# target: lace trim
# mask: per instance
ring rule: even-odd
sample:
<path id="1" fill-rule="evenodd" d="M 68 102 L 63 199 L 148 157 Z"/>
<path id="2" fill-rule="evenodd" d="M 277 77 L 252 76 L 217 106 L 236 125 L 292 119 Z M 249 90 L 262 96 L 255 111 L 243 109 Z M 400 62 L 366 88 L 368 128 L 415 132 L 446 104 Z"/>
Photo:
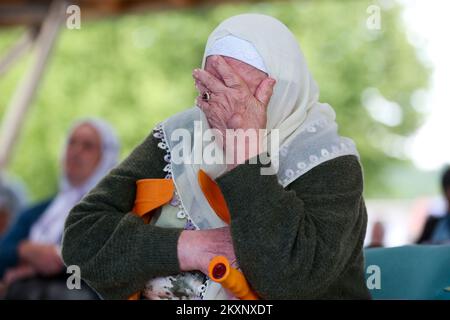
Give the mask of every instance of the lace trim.
<path id="1" fill-rule="evenodd" d="M 287 168 L 278 175 L 278 180 L 281 185 L 287 185 L 292 179 L 301 175 L 307 172 L 319 164 L 331 159 L 344 155 L 351 154 L 355 147 L 351 140 L 341 140 L 332 145 L 327 147 L 321 148 L 319 154 L 305 154 L 307 157 L 296 163 L 294 167 Z M 309 135 L 317 134 L 320 130 L 328 125 L 327 120 L 320 120 L 311 124 L 300 132 L 304 134 L 307 133 L 302 139 L 308 139 Z M 279 154 L 281 158 L 287 157 L 289 153 L 289 145 L 284 145 L 280 147 Z"/>
<path id="2" fill-rule="evenodd" d="M 161 141 L 158 143 L 158 147 L 161 149 L 165 150 L 166 153 L 164 157 L 165 162 L 167 163 L 163 170 L 166 174 L 165 179 L 171 179 L 172 177 L 171 160 L 171 156 L 170 152 L 169 147 L 166 142 L 161 123 L 153 130 L 153 136 Z"/>
<path id="3" fill-rule="evenodd" d="M 158 124 L 153 130 L 153 136 L 161 141 L 157 144 L 159 148 L 165 150 L 166 153 L 164 157 L 166 164 L 163 170 L 166 174 L 165 179 L 172 179 L 173 177 L 172 173 L 171 158 L 170 150 L 165 138 L 164 132 L 162 126 L 162 124 Z M 175 190 L 171 202 L 170 200 L 170 205 L 180 208 L 176 216 L 181 219 L 186 218 L 185 230 L 199 230 L 198 226 L 194 223 L 188 213 L 184 208 L 177 190 Z M 208 285 L 210 281 L 207 275 L 205 277 L 206 279 L 202 285 L 198 287 L 198 291 L 197 293 L 200 299 L 204 300 L 204 295 L 207 289 Z"/>
<path id="4" fill-rule="evenodd" d="M 329 159 L 335 158 L 339 156 L 348 154 L 348 150 L 352 147 L 347 143 L 341 142 L 339 146 L 335 145 L 332 146 L 331 150 L 327 150 L 326 148 L 321 149 L 321 155 L 310 155 L 308 160 L 308 162 L 301 161 L 297 163 L 297 170 L 291 169 L 286 169 L 284 173 L 284 178 L 279 179 L 280 184 L 284 184 L 288 182 L 293 178 L 298 175 L 304 174 L 306 172 L 317 165 L 317 163 L 321 163 Z M 284 156 L 281 152 L 279 153 Z"/>
<path id="5" fill-rule="evenodd" d="M 162 126 L 160 123 L 154 130 L 153 136 L 161 141 L 157 144 L 159 148 L 165 150 L 166 153 L 164 157 L 166 164 L 163 170 L 166 174 L 165 179 L 172 179 L 173 175 L 172 176 L 171 157 L 169 147 L 166 141 Z M 181 201 L 180 197 L 177 191 L 175 189 L 170 205 L 180 208 L 178 214 L 177 212 L 177 217 L 181 219 L 186 218 L 187 221 L 185 227 L 186 230 L 195 230 L 199 229 L 192 220 L 187 212 L 184 208 Z"/>

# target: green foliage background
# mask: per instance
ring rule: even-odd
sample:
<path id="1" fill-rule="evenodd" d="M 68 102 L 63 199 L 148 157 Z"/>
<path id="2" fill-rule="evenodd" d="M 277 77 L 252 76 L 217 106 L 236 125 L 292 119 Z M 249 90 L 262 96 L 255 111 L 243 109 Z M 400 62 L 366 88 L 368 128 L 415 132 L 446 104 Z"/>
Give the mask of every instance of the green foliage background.
<path id="1" fill-rule="evenodd" d="M 426 88 L 430 71 L 417 57 L 415 48 L 408 42 L 400 16 L 401 8 L 395 5 L 382 9 L 382 30 L 370 30 L 366 27 L 367 7 L 377 1 L 306 1 L 210 6 L 178 11 L 163 11 L 125 16 L 98 21 L 82 21 L 81 30 L 63 30 L 33 105 L 29 113 L 9 168 L 12 173 L 25 181 L 34 199 L 39 199 L 52 194 L 57 189 L 58 161 L 66 132 L 75 119 L 88 116 L 98 116 L 110 121 L 117 129 L 122 145 L 122 157 L 126 156 L 150 131 L 156 123 L 175 113 L 193 105 L 195 94 L 191 73 L 192 69 L 199 66 L 208 34 L 224 19 L 238 13 L 253 12 L 269 14 L 283 21 L 297 36 L 312 71 L 321 89 L 321 101 L 329 103 L 335 108 L 341 134 L 354 138 L 361 154 L 365 172 L 366 196 L 402 196 L 401 192 L 386 179 L 386 170 L 408 164 L 403 160 L 389 156 L 381 142 L 390 140 L 392 135 L 405 136 L 415 131 L 424 116 L 411 106 L 411 97 L 417 89 Z M 368 87 L 377 88 L 385 98 L 399 104 L 403 112 L 403 121 L 399 126 L 388 127 L 372 119 L 361 103 L 361 93 Z M 0 116 L 2 116 L 16 86 L 31 60 L 27 58 L 0 80 Z M 20 36 L 21 29 L 2 29 L 0 33 L 0 55 Z"/>

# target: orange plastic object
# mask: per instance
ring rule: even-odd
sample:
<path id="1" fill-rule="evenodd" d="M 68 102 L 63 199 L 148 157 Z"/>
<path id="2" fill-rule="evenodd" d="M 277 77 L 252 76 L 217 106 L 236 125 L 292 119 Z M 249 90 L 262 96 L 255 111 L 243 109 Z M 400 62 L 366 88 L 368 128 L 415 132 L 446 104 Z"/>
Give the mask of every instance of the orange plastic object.
<path id="1" fill-rule="evenodd" d="M 128 300 L 139 300 L 141 296 L 141 292 L 137 292 L 135 293 L 128 298 Z"/>
<path id="2" fill-rule="evenodd" d="M 215 256 L 211 261 L 209 265 L 208 271 L 210 279 L 221 284 L 224 288 L 228 290 L 235 296 L 240 299 L 245 300 L 255 300 L 259 299 L 257 295 L 251 290 L 249 285 L 244 276 L 240 271 L 230 266 L 227 258 L 223 256 Z"/>
<path id="3" fill-rule="evenodd" d="M 172 179 L 141 179 L 136 182 L 137 186 L 136 197 L 133 212 L 144 219 L 145 222 L 148 223 L 151 216 L 148 214 L 155 209 L 162 206 L 170 201 L 172 198 L 174 190 L 174 185 Z"/>
<path id="4" fill-rule="evenodd" d="M 135 203 L 133 208 L 133 212 L 144 220 L 144 223 L 149 223 L 151 218 L 151 214 L 153 210 L 169 202 L 172 198 L 175 187 L 172 179 L 141 179 L 136 182 L 137 187 Z M 142 292 L 137 292 L 128 297 L 128 300 L 139 300 Z"/>
<path id="5" fill-rule="evenodd" d="M 198 175 L 198 181 L 202 191 L 209 203 L 212 208 L 219 217 L 223 221 L 228 224 L 230 224 L 230 213 L 227 204 L 223 195 L 219 187 L 216 182 L 207 175 L 203 170 L 199 170 Z"/>

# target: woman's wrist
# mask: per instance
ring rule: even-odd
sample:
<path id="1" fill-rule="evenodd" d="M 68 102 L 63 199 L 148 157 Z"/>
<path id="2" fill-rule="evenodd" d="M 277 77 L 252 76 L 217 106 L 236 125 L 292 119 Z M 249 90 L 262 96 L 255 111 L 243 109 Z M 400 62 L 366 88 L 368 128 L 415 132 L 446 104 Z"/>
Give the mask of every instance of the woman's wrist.
<path id="1" fill-rule="evenodd" d="M 177 251 L 179 266 L 181 271 L 188 271 L 197 270 L 198 268 L 196 258 L 195 260 L 196 255 L 194 251 L 197 250 L 199 243 L 197 240 L 198 236 L 198 232 L 191 230 L 182 231 L 178 240 Z"/>
<path id="2" fill-rule="evenodd" d="M 227 171 L 229 171 L 240 165 L 245 163 L 251 159 L 259 156 L 260 154 L 265 153 L 266 148 L 263 144 L 263 134 L 262 136 L 263 129 L 241 129 L 240 134 L 244 134 L 243 138 L 242 136 L 227 142 L 235 144 L 231 146 L 226 145 L 226 150 L 233 150 L 233 159 L 232 163 L 227 163 Z M 247 139 L 245 135 L 247 130 L 254 130 L 257 132 L 253 135 L 249 135 L 250 139 Z"/>

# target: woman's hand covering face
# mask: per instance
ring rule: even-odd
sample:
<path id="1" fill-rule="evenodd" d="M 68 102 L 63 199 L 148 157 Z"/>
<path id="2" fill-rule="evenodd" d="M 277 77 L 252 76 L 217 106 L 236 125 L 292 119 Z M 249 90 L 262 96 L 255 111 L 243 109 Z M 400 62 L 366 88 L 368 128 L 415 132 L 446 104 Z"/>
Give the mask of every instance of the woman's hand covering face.
<path id="1" fill-rule="evenodd" d="M 199 92 L 197 99 L 197 105 L 203 110 L 211 128 L 218 129 L 222 136 L 225 151 L 231 144 L 235 154 L 234 159 L 246 160 L 262 152 L 260 134 L 259 129 L 265 129 L 267 118 L 267 107 L 273 92 L 275 80 L 267 76 L 267 74 L 243 62 L 230 58 L 224 58 L 220 56 L 210 56 L 207 60 L 205 70 L 197 69 L 193 71 L 196 87 Z M 255 130 L 255 136 L 257 137 L 256 146 L 250 147 L 247 139 L 240 139 L 246 143 L 241 146 L 235 144 L 240 140 L 232 139 L 227 140 L 226 129 L 236 130 L 241 129 L 247 131 L 248 129 Z M 234 164 L 229 164 L 230 170 L 243 161 L 237 160 Z M 206 91 L 209 95 L 209 100 L 205 101 L 203 97 Z M 242 157 L 235 155 L 240 151 L 244 156 Z M 234 134 L 246 134 L 243 132 L 234 132 Z"/>
<path id="2" fill-rule="evenodd" d="M 197 98 L 197 105 L 202 108 L 211 127 L 218 129 L 223 135 L 226 129 L 265 129 L 267 117 L 266 110 L 275 84 L 275 80 L 269 77 L 263 72 L 242 62 L 227 57 L 227 61 L 232 61 L 234 68 L 221 56 L 209 56 L 207 62 L 207 66 L 206 70 L 196 69 L 192 72 L 200 95 Z M 204 101 L 202 97 L 205 92 L 210 93 L 210 101 Z M 211 72 L 208 72 L 208 66 Z"/>

